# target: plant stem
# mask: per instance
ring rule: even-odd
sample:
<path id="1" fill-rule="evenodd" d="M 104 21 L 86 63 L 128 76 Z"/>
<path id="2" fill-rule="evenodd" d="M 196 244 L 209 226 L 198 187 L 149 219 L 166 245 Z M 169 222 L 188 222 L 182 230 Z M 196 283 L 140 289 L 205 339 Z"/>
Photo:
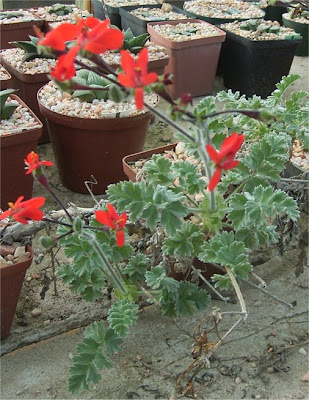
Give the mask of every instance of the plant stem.
<path id="1" fill-rule="evenodd" d="M 245 302 L 242 295 L 240 288 L 236 279 L 230 267 L 225 266 L 225 268 L 229 277 L 231 281 L 235 291 L 241 307 L 241 310 L 244 315 L 243 314 L 243 319 L 246 320 L 248 314 L 247 314 Z"/>

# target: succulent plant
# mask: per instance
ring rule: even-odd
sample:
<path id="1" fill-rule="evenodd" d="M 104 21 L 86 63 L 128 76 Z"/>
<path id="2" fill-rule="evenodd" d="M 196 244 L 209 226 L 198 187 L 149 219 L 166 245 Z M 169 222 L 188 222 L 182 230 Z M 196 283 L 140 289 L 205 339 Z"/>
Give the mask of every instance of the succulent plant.
<path id="1" fill-rule="evenodd" d="M 39 52 L 38 44 L 39 40 L 39 38 L 34 36 L 29 35 L 30 41 L 16 41 L 10 42 L 10 43 L 19 48 L 25 51 L 25 54 L 23 58 L 22 57 L 22 62 L 29 61 L 35 58 L 51 58 L 55 59 L 56 57 L 52 54 L 44 54 Z"/>
<path id="2" fill-rule="evenodd" d="M 8 97 L 13 93 L 17 91 L 14 89 L 7 89 L 5 90 L 0 91 L 0 112 L 1 120 L 9 119 L 12 115 L 19 104 L 14 102 L 7 102 Z"/>
<path id="3" fill-rule="evenodd" d="M 85 89 L 80 89 L 74 90 L 71 94 L 73 98 L 77 98 L 81 101 L 88 102 L 92 102 L 94 99 L 103 100 L 111 99 L 116 102 L 120 102 L 122 100 L 123 96 L 120 88 L 114 84 L 113 84 L 107 79 L 101 77 L 92 71 L 84 69 L 77 70 L 76 77 L 72 79 L 74 83 L 82 86 L 86 86 L 91 87 L 95 90 Z"/>
<path id="4" fill-rule="evenodd" d="M 71 6 L 70 5 L 66 5 L 58 3 L 51 6 L 51 7 L 48 11 L 49 14 L 55 14 L 58 16 L 62 16 L 70 14 L 73 10 Z"/>
<path id="5" fill-rule="evenodd" d="M 243 22 L 239 25 L 240 29 L 253 32 L 266 33 L 280 34 L 280 26 L 274 25 L 269 24 L 254 20 L 251 19 Z M 283 38 L 287 40 L 292 39 L 299 39 L 301 34 L 293 32 L 295 33 L 287 34 Z"/>
<path id="6" fill-rule="evenodd" d="M 138 54 L 144 47 L 150 36 L 148 33 L 142 34 L 138 36 L 135 37 L 132 32 L 130 28 L 128 28 L 124 33 L 124 39 L 122 48 L 119 50 L 128 50 L 132 53 L 134 54 Z"/>

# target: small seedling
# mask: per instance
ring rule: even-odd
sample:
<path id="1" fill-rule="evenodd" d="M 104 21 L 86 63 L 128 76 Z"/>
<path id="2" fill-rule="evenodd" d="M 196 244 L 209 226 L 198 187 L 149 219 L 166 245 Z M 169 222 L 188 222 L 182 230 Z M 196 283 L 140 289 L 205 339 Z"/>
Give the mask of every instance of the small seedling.
<path id="1" fill-rule="evenodd" d="M 14 102 L 7 102 L 8 97 L 13 93 L 17 91 L 14 89 L 5 89 L 7 90 L 0 91 L 0 112 L 1 120 L 5 120 L 10 118 L 19 104 Z"/>

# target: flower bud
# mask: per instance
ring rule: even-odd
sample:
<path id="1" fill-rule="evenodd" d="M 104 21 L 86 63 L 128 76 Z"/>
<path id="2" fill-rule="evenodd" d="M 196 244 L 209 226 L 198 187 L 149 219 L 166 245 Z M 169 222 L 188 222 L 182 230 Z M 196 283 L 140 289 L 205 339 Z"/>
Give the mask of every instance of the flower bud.
<path id="1" fill-rule="evenodd" d="M 76 217 L 73 223 L 73 228 L 75 232 L 81 232 L 83 227 L 83 223 L 80 217 Z"/>
<path id="2" fill-rule="evenodd" d="M 48 249 L 53 246 L 54 242 L 52 238 L 44 236 L 40 238 L 40 244 L 43 248 Z"/>

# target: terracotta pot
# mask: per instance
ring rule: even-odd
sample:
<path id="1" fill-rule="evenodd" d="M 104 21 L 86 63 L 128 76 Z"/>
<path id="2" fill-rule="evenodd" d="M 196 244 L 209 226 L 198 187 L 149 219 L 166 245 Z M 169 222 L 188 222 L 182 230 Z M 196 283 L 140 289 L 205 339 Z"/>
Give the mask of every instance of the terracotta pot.
<path id="1" fill-rule="evenodd" d="M 301 40 L 272 40 L 254 41 L 227 31 L 227 36 L 222 54 L 223 64 L 223 68 L 224 86 L 252 98 L 254 94 L 265 98 L 271 94 L 276 88 L 276 84 L 280 81 L 282 77 L 288 75 L 289 73 L 296 49 Z"/>
<path id="2" fill-rule="evenodd" d="M 33 258 L 34 254 L 33 250 L 28 244 L 26 250 L 30 252 L 30 257 L 29 259 L 19 263 L 10 265 L 4 267 L 0 267 L 1 298 L 1 341 L 9 336 L 11 328 L 14 318 L 16 310 L 17 305 L 23 284 L 25 276 L 27 270 L 31 265 Z"/>
<path id="3" fill-rule="evenodd" d="M 40 110 L 37 99 L 37 93 L 40 88 L 49 81 L 47 73 L 41 73 L 32 75 L 23 73 L 17 69 L 7 62 L 1 51 L 0 53 L 0 62 L 7 70 L 11 74 L 12 78 L 10 87 L 18 90 L 18 94 L 20 97 L 37 116 L 42 122 L 43 126 L 41 139 L 39 140 L 39 144 L 49 143 L 50 141 L 47 126 L 45 119 L 41 113 Z"/>
<path id="4" fill-rule="evenodd" d="M 118 182 L 126 178 L 122 168 L 121 160 L 126 154 L 142 150 L 152 114 L 148 112 L 131 117 L 98 119 L 86 119 L 62 115 L 48 109 L 39 101 L 39 105 L 42 113 L 47 120 L 48 127 L 55 156 L 61 180 L 64 186 L 76 192 L 89 194 L 84 181 L 91 181 L 91 176 L 94 176 L 98 183 L 92 187 L 93 194 L 103 194 L 109 184 Z"/>
<path id="5" fill-rule="evenodd" d="M 35 19 L 34 15 L 32 21 L 28 21 L 16 23 L 6 24 L 0 24 L 0 29 L 1 49 L 5 49 L 13 47 L 9 42 L 25 40 L 23 41 L 29 40 L 29 35 L 34 35 L 33 26 L 42 27 L 44 21 L 42 20 Z"/>
<path id="6" fill-rule="evenodd" d="M 129 179 L 130 180 L 134 182 L 136 181 L 136 172 L 132 169 L 130 165 L 134 164 L 137 161 L 143 159 L 149 159 L 155 154 L 159 154 L 163 153 L 168 150 L 174 150 L 177 144 L 178 143 L 175 143 L 171 144 L 152 149 L 139 152 L 125 156 L 122 160 L 123 170 L 125 174 Z"/>
<path id="7" fill-rule="evenodd" d="M 225 40 L 225 33 L 221 29 L 217 28 L 218 33 L 216 36 L 183 41 L 181 42 L 174 42 L 166 38 L 159 34 L 153 29 L 153 25 L 160 25 L 167 24 L 176 25 L 185 21 L 167 21 L 147 24 L 148 29 L 153 43 L 165 47 L 170 58 L 168 64 L 165 69 L 165 73 L 173 74 L 173 84 L 167 87 L 170 95 L 174 98 L 178 98 L 185 93 L 190 93 L 193 97 L 210 94 L 212 91 L 222 42 Z M 193 19 L 189 21 L 206 24 L 207 22 L 200 20 Z"/>
<path id="8" fill-rule="evenodd" d="M 24 196 L 25 200 L 32 197 L 33 179 L 31 175 L 25 175 L 25 169 L 24 160 L 29 152 L 36 150 L 37 144 L 42 132 L 42 124 L 33 112 L 29 108 L 29 111 L 36 120 L 38 127 L 33 129 L 25 130 L 15 133 L 1 135 L 0 145 L 1 153 L 1 200 L 0 205 L 2 209 L 7 209 L 8 202 L 13 202 L 20 196 Z M 21 99 L 15 95 L 10 95 L 10 97 L 19 102 L 25 107 L 28 108 L 26 104 Z"/>

